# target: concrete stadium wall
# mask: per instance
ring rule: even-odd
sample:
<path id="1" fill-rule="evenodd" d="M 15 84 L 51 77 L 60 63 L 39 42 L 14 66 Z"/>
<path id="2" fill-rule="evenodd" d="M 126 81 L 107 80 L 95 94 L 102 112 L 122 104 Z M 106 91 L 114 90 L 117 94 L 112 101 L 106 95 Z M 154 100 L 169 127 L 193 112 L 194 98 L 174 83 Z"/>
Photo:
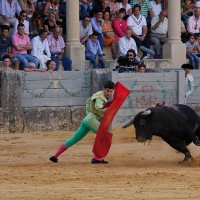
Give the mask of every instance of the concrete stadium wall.
<path id="1" fill-rule="evenodd" d="M 176 103 L 184 103 L 184 91 L 185 93 L 184 79 L 185 79 L 183 70 L 153 70 L 154 73 L 147 73 L 141 74 L 137 73 L 123 74 L 116 73 L 109 69 L 66 72 L 53 72 L 51 75 L 49 72 L 41 73 L 28 73 L 8 69 L 1 74 L 1 98 L 2 108 L 0 111 L 0 131 L 13 133 L 18 132 L 50 131 L 71 130 L 76 130 L 85 115 L 85 102 L 88 97 L 95 92 L 102 89 L 102 83 L 109 79 L 115 82 L 119 81 L 132 91 L 117 114 L 112 125 L 113 128 L 120 123 L 124 123 L 132 118 L 140 111 L 152 106 L 159 102 L 165 101 L 167 104 Z M 195 90 L 188 101 L 191 105 L 197 108 L 199 107 L 198 101 L 199 97 L 200 84 L 197 78 L 195 84 Z M 200 72 L 195 71 L 194 76 L 200 76 Z"/>

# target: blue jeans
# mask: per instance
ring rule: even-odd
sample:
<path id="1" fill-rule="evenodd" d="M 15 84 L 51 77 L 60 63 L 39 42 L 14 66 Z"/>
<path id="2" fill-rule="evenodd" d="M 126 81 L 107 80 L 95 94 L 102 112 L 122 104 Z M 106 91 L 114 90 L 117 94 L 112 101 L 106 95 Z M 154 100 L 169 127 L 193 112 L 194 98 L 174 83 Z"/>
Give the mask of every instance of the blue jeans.
<path id="1" fill-rule="evenodd" d="M 29 62 L 33 62 L 35 65 L 37 69 L 38 67 L 38 59 L 28 54 L 17 54 L 15 55 L 17 59 L 21 62 L 22 68 L 23 69 L 27 67 Z"/>
<path id="2" fill-rule="evenodd" d="M 96 62 L 96 58 L 95 57 L 91 55 L 92 56 L 86 56 L 86 60 L 90 60 L 93 65 L 93 69 L 97 69 L 100 63 L 100 67 L 102 68 L 105 68 L 105 64 L 101 57 L 102 56 L 98 56 L 99 64 Z"/>
<path id="3" fill-rule="evenodd" d="M 71 71 L 72 69 L 72 63 L 71 58 L 70 60 L 67 56 L 63 55 L 62 58 L 62 64 L 65 72 L 66 71 Z M 58 58 L 57 58 L 53 55 L 51 55 L 51 59 L 55 61 L 56 63 L 56 69 L 55 70 L 57 71 L 59 66 L 59 62 Z M 61 55 L 61 53 L 56 53 L 57 55 Z"/>
<path id="4" fill-rule="evenodd" d="M 81 12 L 81 19 L 82 19 L 87 15 L 87 11 L 89 11 L 89 14 L 93 8 L 91 5 L 81 4 L 80 5 L 81 9 L 80 14 Z"/>
<path id="5" fill-rule="evenodd" d="M 195 54 L 186 54 L 186 58 L 188 58 L 191 65 L 193 65 L 195 69 L 199 69 L 199 57 Z"/>

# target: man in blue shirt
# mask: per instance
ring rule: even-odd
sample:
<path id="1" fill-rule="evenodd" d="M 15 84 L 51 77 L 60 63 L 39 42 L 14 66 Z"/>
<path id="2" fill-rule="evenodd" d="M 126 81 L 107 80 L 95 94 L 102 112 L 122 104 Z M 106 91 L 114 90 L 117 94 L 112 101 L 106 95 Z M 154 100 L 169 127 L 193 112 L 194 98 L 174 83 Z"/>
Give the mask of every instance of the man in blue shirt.
<path id="1" fill-rule="evenodd" d="M 99 63 L 101 68 L 105 68 L 104 58 L 102 49 L 101 48 L 98 40 L 99 34 L 95 32 L 92 34 L 92 38 L 87 41 L 86 45 L 85 54 L 86 60 L 90 60 L 92 62 L 93 66 L 94 69 L 98 68 Z"/>
<path id="2" fill-rule="evenodd" d="M 11 59 L 12 64 L 14 65 L 13 68 L 17 70 L 19 70 L 19 67 L 20 63 L 18 59 L 16 58 L 14 54 L 12 54 L 12 48 L 11 50 L 12 45 L 12 41 L 10 37 L 8 37 L 9 31 L 9 26 L 5 25 L 4 24 L 1 28 L 0 43 L 0 58 L 1 62 L 3 60 L 3 56 L 8 54 Z"/>

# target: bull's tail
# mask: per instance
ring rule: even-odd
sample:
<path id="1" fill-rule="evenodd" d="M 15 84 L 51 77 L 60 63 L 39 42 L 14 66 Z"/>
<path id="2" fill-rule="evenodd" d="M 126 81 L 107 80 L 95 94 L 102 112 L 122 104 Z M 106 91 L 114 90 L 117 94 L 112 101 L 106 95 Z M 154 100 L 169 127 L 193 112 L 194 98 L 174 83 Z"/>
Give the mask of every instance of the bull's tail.
<path id="1" fill-rule="evenodd" d="M 134 120 L 135 119 L 132 120 L 123 126 L 123 128 L 126 128 L 133 124 Z"/>

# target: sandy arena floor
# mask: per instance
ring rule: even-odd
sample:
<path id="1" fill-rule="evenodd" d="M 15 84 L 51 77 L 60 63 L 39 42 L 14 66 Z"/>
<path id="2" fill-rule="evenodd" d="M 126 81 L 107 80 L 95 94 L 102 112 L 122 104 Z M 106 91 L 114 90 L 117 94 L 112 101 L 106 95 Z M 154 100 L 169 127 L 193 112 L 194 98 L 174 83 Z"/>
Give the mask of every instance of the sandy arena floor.
<path id="1" fill-rule="evenodd" d="M 94 139 L 94 134 L 90 133 L 87 137 L 74 146 L 59 157 L 59 163 L 53 163 L 48 160 L 49 158 L 72 132 L 57 132 L 26 134 L 4 134 L 0 135 L 0 200 L 92 200 L 98 200 L 102 199 L 113 200 L 145 200 L 149 199 L 156 200 L 186 200 L 200 200 L 200 148 L 192 144 L 189 147 L 195 160 L 186 165 L 178 163 L 183 160 L 183 155 L 177 152 L 158 138 L 154 138 L 149 145 L 136 142 L 134 132 L 132 127 L 125 129 L 120 128 L 113 130 L 113 144 L 109 153 L 106 159 L 110 161 L 108 165 L 92 165 L 90 162 L 92 155 L 92 147 Z"/>

